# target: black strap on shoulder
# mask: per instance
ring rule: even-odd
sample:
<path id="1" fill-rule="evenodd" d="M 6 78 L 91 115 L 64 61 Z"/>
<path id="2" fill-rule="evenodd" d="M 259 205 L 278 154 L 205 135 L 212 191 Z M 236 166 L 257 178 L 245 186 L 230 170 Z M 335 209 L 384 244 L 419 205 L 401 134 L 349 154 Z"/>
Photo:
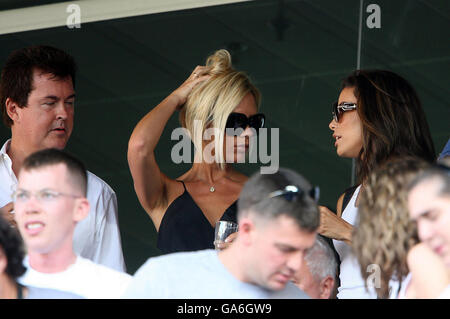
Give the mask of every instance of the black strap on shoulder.
<path id="1" fill-rule="evenodd" d="M 17 299 L 23 299 L 23 286 L 21 284 L 17 283 Z"/>
<path id="2" fill-rule="evenodd" d="M 353 195 L 355 191 L 358 187 L 360 185 L 356 185 L 346 189 L 344 193 L 345 194 L 343 200 L 342 204 L 342 208 L 341 213 L 342 213 L 348 204 Z"/>
<path id="3" fill-rule="evenodd" d="M 184 182 L 180 180 L 177 180 L 177 181 L 182 183 L 183 186 L 185 191 L 187 191 L 186 187 Z"/>

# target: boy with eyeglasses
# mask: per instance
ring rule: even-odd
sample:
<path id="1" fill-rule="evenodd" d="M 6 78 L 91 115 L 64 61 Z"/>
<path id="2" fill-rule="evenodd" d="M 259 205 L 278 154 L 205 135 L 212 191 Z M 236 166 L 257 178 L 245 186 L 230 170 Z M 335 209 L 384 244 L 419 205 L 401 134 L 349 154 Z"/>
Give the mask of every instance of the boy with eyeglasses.
<path id="1" fill-rule="evenodd" d="M 124 297 L 129 298 L 210 298 L 214 299 L 221 298 L 245 299 L 250 298 L 309 298 L 306 294 L 295 286 L 291 281 L 294 275 L 300 268 L 305 251 L 314 245 L 316 237 L 316 231 L 319 225 L 319 213 L 316 201 L 316 191 L 303 177 L 288 169 L 280 169 L 276 174 L 255 174 L 245 184 L 238 200 L 238 220 L 239 228 L 237 237 L 230 246 L 220 251 L 210 250 L 176 253 L 149 259 L 137 272 Z"/>
<path id="2" fill-rule="evenodd" d="M 56 149 L 48 149 L 34 153 L 26 158 L 18 176 L 18 184 L 13 196 L 17 226 L 27 247 L 27 256 L 24 261 L 27 271 L 18 281 L 22 284 L 71 292 L 85 298 L 119 298 L 130 281 L 131 276 L 98 264 L 75 254 L 73 247 L 73 236 L 76 225 L 87 216 L 89 209 L 89 202 L 86 197 L 87 187 L 87 180 L 86 169 L 80 161 L 64 152 Z"/>

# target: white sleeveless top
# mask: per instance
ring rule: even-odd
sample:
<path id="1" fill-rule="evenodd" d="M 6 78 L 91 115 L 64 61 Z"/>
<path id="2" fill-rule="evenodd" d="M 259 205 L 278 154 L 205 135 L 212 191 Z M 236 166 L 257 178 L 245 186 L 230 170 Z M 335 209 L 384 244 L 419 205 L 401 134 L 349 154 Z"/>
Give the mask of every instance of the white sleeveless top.
<path id="1" fill-rule="evenodd" d="M 368 299 L 377 298 L 376 292 L 372 289 L 369 288 L 370 293 L 366 291 L 365 284 L 360 271 L 360 266 L 355 255 L 353 254 L 351 246 L 342 241 L 334 240 L 333 241 L 335 248 L 340 257 L 341 262 L 340 267 L 340 285 L 337 296 L 340 299 Z M 359 185 L 355 191 L 343 212 L 341 217 L 353 226 L 357 220 L 358 210 L 356 206 L 355 208 L 356 199 L 360 191 L 361 185 Z"/>
<path id="2" fill-rule="evenodd" d="M 397 296 L 396 297 L 392 295 L 392 291 L 391 294 L 391 299 L 396 299 L 394 298 L 401 299 L 406 299 L 406 292 L 408 287 L 410 283 L 412 278 L 412 274 L 410 273 L 408 273 L 408 274 L 405 278 L 402 283 L 402 286 Z M 397 286 L 398 288 L 398 283 Z"/>
<path id="3" fill-rule="evenodd" d="M 375 289 L 370 287 L 371 282 L 369 282 L 368 292 L 366 289 L 364 280 L 361 275 L 360 266 L 356 257 L 353 253 L 351 246 L 342 241 L 333 240 L 334 245 L 340 257 L 341 262 L 340 267 L 340 285 L 337 296 L 340 299 L 376 299 L 377 295 Z M 346 207 L 342 213 L 342 218 L 353 226 L 357 222 L 358 210 L 355 204 L 362 185 L 359 185 L 352 196 Z M 397 298 L 397 294 L 399 298 L 405 291 L 410 278 L 402 285 L 402 289 L 398 294 L 399 282 L 393 278 L 389 281 L 390 293 L 390 298 Z M 374 269 L 368 269 L 370 273 L 375 275 Z"/>

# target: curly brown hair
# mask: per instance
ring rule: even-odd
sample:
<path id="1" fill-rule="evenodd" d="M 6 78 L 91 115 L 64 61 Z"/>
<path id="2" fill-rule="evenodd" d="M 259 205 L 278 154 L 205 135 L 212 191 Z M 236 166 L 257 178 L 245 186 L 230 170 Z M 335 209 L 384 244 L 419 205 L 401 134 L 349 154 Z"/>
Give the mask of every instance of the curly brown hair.
<path id="1" fill-rule="evenodd" d="M 371 273 L 367 271 L 369 265 L 378 265 L 381 270 L 380 285 L 375 288 L 379 298 L 389 298 L 389 281 L 393 279 L 398 280 L 401 288 L 402 279 L 409 273 L 406 261 L 407 252 L 418 240 L 416 224 L 410 220 L 407 205 L 407 186 L 415 176 L 430 164 L 418 158 L 406 157 L 390 161 L 370 174 L 361 196 L 358 211 L 359 218 L 353 233 L 353 250 L 359 262 L 362 276 L 366 282 Z"/>

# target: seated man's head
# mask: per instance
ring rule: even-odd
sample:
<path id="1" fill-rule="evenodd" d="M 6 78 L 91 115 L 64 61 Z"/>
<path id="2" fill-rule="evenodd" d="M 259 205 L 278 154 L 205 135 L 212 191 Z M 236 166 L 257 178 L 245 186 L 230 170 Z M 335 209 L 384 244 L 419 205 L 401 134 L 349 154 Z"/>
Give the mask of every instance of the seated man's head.
<path id="1" fill-rule="evenodd" d="M 334 293 L 337 271 L 337 263 L 335 254 L 329 245 L 321 236 L 317 236 L 314 246 L 308 250 L 304 256 L 300 270 L 296 274 L 293 281 L 298 287 L 308 294 L 311 298 L 318 299 L 329 299 Z"/>
<path id="2" fill-rule="evenodd" d="M 442 258 L 447 267 L 450 268 L 450 170 L 449 161 L 444 160 L 442 164 L 433 166 L 427 169 L 414 180 L 409 187 L 408 202 L 410 217 L 417 222 L 418 233 L 420 240 L 424 243 Z"/>
<path id="3" fill-rule="evenodd" d="M 201 151 L 206 159 L 210 157 L 223 168 L 226 162 L 242 162 L 249 147 L 249 140 L 264 123 L 264 116 L 257 113 L 260 102 L 260 94 L 258 90 L 251 82 L 248 76 L 243 72 L 233 69 L 230 55 L 227 51 L 222 49 L 209 56 L 206 62 L 208 73 L 212 77 L 195 87 L 189 96 L 184 107 L 180 113 L 180 123 L 188 130 L 197 152 Z M 232 134 L 233 129 L 236 129 L 236 134 Z M 207 146 L 210 142 L 213 147 Z"/>
<path id="4" fill-rule="evenodd" d="M 0 103 L 2 111 L 3 120 L 7 127 L 11 127 L 13 138 L 21 142 L 21 147 L 34 151 L 46 148 L 64 148 L 71 134 L 73 126 L 74 106 L 75 93 L 74 89 L 76 66 L 72 57 L 61 50 L 47 46 L 34 46 L 13 51 L 8 58 L 2 70 L 0 85 Z"/>
<path id="5" fill-rule="evenodd" d="M 259 173 L 252 176 L 244 186 L 238 201 L 238 214 L 239 230 L 238 241 L 245 259 L 243 274 L 247 281 L 272 290 L 279 290 L 284 288 L 287 282 L 291 280 L 300 267 L 305 251 L 314 245 L 316 235 L 316 231 L 319 225 L 319 211 L 315 200 L 317 192 L 302 176 L 289 169 L 280 169 L 277 173 L 264 175 Z"/>
<path id="6" fill-rule="evenodd" d="M 65 152 L 54 149 L 47 149 L 34 153 L 26 158 L 18 176 L 18 185 L 13 197 L 16 222 L 28 249 L 28 253 L 45 254 L 62 249 L 72 249 L 72 238 L 76 223 L 86 217 L 89 211 L 89 204 L 86 198 L 87 184 L 87 175 L 84 165 L 78 160 Z"/>

